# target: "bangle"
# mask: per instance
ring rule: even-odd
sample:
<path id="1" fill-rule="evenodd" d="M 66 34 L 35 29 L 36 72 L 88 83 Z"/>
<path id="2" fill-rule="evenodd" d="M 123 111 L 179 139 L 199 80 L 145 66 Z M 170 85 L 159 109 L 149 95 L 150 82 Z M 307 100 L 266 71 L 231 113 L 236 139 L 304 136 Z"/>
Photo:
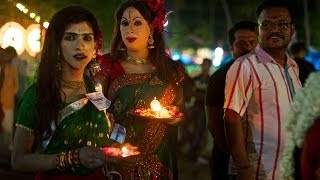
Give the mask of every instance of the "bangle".
<path id="1" fill-rule="evenodd" d="M 56 163 L 56 168 L 61 171 L 63 170 L 61 166 L 60 159 L 60 155 L 62 154 L 58 154 L 56 157 L 55 161 Z"/>
<path id="2" fill-rule="evenodd" d="M 73 170 L 74 170 L 74 165 L 72 161 L 72 157 L 73 151 L 68 151 L 67 155 L 68 163 L 69 167 Z"/>
<path id="3" fill-rule="evenodd" d="M 62 152 L 56 156 L 56 167 L 57 169 L 62 171 L 63 170 L 66 168 L 65 159 L 64 161 L 66 153 L 64 152 Z"/>

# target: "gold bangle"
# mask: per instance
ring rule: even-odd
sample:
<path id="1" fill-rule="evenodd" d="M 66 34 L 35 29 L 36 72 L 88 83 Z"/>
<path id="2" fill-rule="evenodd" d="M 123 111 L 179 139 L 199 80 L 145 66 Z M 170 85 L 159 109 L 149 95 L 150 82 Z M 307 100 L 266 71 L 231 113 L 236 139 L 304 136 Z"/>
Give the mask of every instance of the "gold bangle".
<path id="1" fill-rule="evenodd" d="M 60 165 L 62 168 L 63 169 L 67 168 L 66 167 L 64 160 L 65 156 L 66 153 L 64 152 L 62 152 L 60 156 Z"/>
<path id="2" fill-rule="evenodd" d="M 69 152 L 68 150 L 67 157 L 69 166 L 72 170 L 74 167 L 74 166 L 71 160 L 73 151 L 71 149 Z"/>
<path id="3" fill-rule="evenodd" d="M 56 157 L 55 161 L 56 163 L 56 167 L 58 170 L 62 170 L 62 168 L 60 162 L 60 155 L 59 153 Z"/>
<path id="4" fill-rule="evenodd" d="M 66 152 L 64 158 L 64 163 L 66 168 L 69 168 L 68 157 L 68 152 Z"/>

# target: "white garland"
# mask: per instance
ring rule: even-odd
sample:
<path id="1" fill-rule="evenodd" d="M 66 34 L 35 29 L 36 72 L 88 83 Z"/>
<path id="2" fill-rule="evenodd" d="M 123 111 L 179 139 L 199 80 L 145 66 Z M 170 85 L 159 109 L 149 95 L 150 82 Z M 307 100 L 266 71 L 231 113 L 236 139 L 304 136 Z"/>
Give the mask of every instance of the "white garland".
<path id="1" fill-rule="evenodd" d="M 288 115 L 288 118 L 285 124 L 285 128 L 288 133 L 288 137 L 284 151 L 283 158 L 280 163 L 280 171 L 282 175 L 284 180 L 294 180 L 294 169 L 295 165 L 294 158 L 294 150 L 295 146 L 302 148 L 306 134 L 308 130 L 314 123 L 317 117 L 320 117 L 320 72 L 315 72 L 310 75 L 306 82 L 305 86 L 299 92 L 295 97 L 294 101 L 291 107 L 291 110 Z"/>

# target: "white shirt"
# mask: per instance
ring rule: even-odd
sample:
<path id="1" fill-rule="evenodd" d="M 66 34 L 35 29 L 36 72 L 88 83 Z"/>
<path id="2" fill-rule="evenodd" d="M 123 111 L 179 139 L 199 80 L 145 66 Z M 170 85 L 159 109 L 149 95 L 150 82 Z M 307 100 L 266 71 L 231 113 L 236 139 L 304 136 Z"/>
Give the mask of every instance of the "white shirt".
<path id="1" fill-rule="evenodd" d="M 248 157 L 255 172 L 254 177 L 258 179 L 278 179 L 278 173 L 280 156 L 284 145 L 285 134 L 282 130 L 283 121 L 286 119 L 294 93 L 290 93 L 290 84 L 286 78 L 285 69 L 279 64 L 258 45 L 254 52 L 238 58 L 228 71 L 226 79 L 225 96 L 225 101 L 224 108 L 234 110 L 242 117 L 241 121 L 243 126 L 244 140 L 246 147 Z M 291 89 L 296 93 L 301 86 L 298 74 L 298 67 L 294 61 L 287 55 L 286 67 L 293 86 Z"/>

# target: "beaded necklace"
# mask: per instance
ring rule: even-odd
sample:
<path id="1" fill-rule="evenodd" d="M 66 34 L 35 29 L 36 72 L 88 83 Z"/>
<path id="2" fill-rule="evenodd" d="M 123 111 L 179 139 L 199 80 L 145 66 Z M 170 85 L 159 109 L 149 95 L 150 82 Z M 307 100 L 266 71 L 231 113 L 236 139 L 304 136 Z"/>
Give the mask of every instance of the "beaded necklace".
<path id="1" fill-rule="evenodd" d="M 60 82 L 61 86 L 64 87 L 72 89 L 79 89 L 83 88 L 85 84 L 84 81 L 85 80 L 77 81 L 69 81 L 65 80 L 62 78 L 61 77 Z"/>
<path id="2" fill-rule="evenodd" d="M 144 59 L 136 59 L 132 57 L 128 56 L 127 59 L 128 62 L 134 64 L 148 64 L 149 63 L 148 60 Z"/>

